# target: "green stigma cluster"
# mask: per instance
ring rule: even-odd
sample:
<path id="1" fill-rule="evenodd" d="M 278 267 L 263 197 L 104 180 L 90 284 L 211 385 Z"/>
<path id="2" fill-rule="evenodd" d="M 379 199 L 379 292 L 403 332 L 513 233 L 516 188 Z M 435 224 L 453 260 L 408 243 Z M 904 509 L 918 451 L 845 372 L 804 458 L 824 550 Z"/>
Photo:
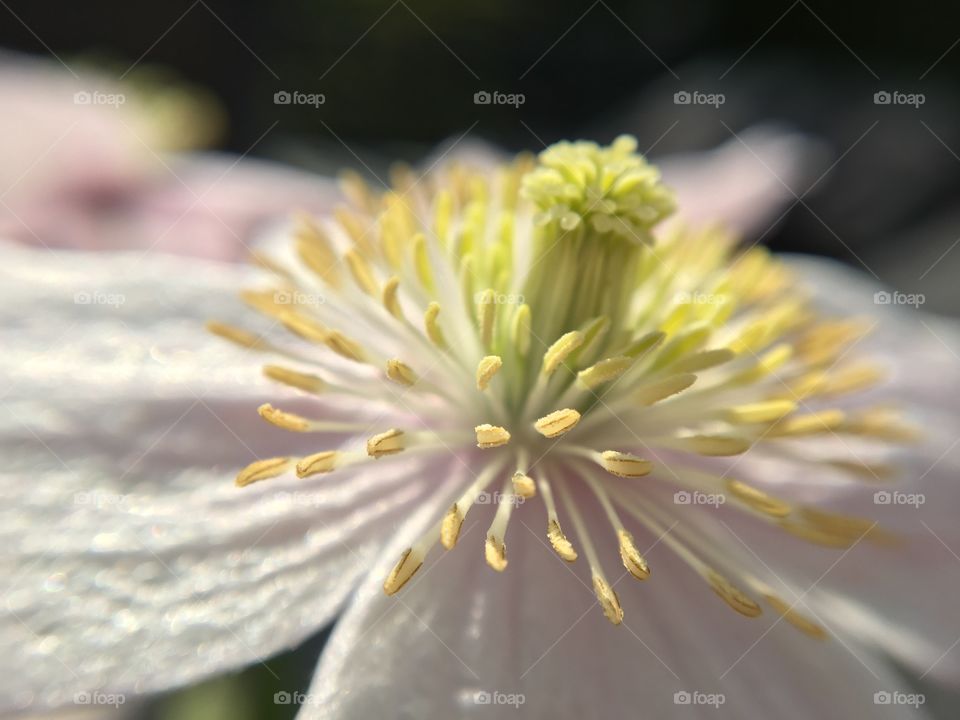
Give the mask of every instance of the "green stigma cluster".
<path id="1" fill-rule="evenodd" d="M 602 235 L 613 235 L 635 243 L 651 243 L 651 228 L 673 212 L 676 206 L 673 193 L 661 184 L 659 171 L 636 152 L 637 142 L 632 136 L 620 136 L 609 146 L 603 147 L 591 142 L 563 142 L 550 146 L 539 155 L 539 166 L 523 178 L 522 192 L 539 210 L 534 221 L 541 226 L 557 225 L 561 230 L 570 231 L 580 228 Z"/>

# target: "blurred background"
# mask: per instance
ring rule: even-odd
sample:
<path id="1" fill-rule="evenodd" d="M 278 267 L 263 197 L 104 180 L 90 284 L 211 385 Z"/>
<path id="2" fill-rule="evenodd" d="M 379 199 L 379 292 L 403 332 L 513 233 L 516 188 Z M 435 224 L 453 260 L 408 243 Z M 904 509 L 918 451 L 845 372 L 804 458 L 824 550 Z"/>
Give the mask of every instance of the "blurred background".
<path id="1" fill-rule="evenodd" d="M 558 0 L 546 6 L 506 1 L 367 0 L 283 3 L 182 0 L 153 3 L 0 0 L 0 49 L 33 56 L 71 76 L 93 68 L 141 96 L 163 149 L 200 148 L 271 160 L 326 176 L 346 166 L 369 176 L 384 176 L 392 159 L 421 160 L 442 143 L 485 141 L 508 151 L 537 150 L 558 139 L 583 137 L 607 142 L 622 131 L 634 134 L 653 158 L 736 142 L 744 130 L 762 122 L 809 134 L 819 140 L 803 183 L 789 189 L 788 210 L 761 237 L 773 249 L 830 255 L 872 274 L 903 293 L 923 293 L 926 311 L 960 314 L 960 203 L 960 132 L 957 81 L 960 64 L 960 6 L 919 2 L 896 6 L 804 0 L 769 2 Z M 153 719 L 292 717 L 296 708 L 273 704 L 274 691 L 305 689 L 326 636 L 322 633 L 296 651 L 241 673 L 159 699 L 133 713 Z M 0 226 L 17 235 L 29 224 L 11 201 L 0 206 Z M 4 148 L 20 143 L 27 127 L 8 129 Z M 29 167 L 8 169 L 13 183 Z M 102 187 L 94 202 L 110 202 Z M 87 103 L 110 102 L 90 95 Z"/>

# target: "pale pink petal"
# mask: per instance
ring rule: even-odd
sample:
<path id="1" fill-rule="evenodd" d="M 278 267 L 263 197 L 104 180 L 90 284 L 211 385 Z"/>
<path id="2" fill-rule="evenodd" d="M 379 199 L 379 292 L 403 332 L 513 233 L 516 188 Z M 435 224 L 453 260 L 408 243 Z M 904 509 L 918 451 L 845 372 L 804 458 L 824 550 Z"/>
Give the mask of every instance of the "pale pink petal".
<path id="1" fill-rule="evenodd" d="M 391 562 L 380 563 L 334 631 L 309 694 L 300 698 L 302 719 L 392 717 L 440 718 L 467 717 L 593 717 L 599 711 L 610 717 L 796 718 L 825 717 L 903 718 L 904 708 L 874 704 L 874 693 L 906 689 L 879 656 L 849 640 L 822 642 L 801 634 L 771 613 L 753 621 L 735 614 L 659 543 L 647 553 L 654 575 L 640 585 L 618 566 L 615 544 L 601 540 L 600 549 L 627 615 L 623 627 L 610 626 L 597 608 L 582 559 L 574 567 L 563 564 L 546 545 L 543 535 L 546 520 L 537 503 L 521 506 L 507 539 L 509 567 L 500 575 L 483 564 L 481 545 L 489 513 L 470 514 L 456 550 L 435 554 L 397 597 L 384 597 L 380 584 Z M 677 705 L 674 693 L 724 694 L 723 705 Z M 411 527 L 393 548 L 398 553 L 421 528 Z M 644 547 L 654 545 L 656 537 L 637 533 Z"/>
<path id="2" fill-rule="evenodd" d="M 691 224 L 720 223 L 747 237 L 764 236 L 795 199 L 807 190 L 807 185 L 815 181 L 814 170 L 820 166 L 823 153 L 815 141 L 809 137 L 766 126 L 759 126 L 745 130 L 712 151 L 669 156 L 658 159 L 665 183 L 676 190 L 679 210 L 675 220 Z"/>
<path id="3" fill-rule="evenodd" d="M 258 358 L 206 333 L 202 322 L 210 315 L 228 320 L 247 314 L 233 294 L 249 274 L 237 266 L 167 257 L 77 253 L 62 256 L 3 244 L 0 248 L 0 377 L 4 378 L 0 403 L 0 571 L 7 580 L 0 623 L 0 705 L 33 710 L 71 704 L 77 691 L 134 694 L 168 688 L 223 670 L 247 665 L 298 643 L 328 622 L 411 504 L 431 488 L 432 472 L 446 472 L 442 462 L 426 473 L 420 461 L 404 456 L 313 479 L 281 478 L 240 490 L 232 482 L 237 470 L 256 458 L 337 448 L 344 434 L 295 435 L 265 425 L 255 411 L 265 399 L 295 409 L 293 396 L 267 384 L 258 371 Z M 378 430 L 388 419 L 361 408 L 300 401 L 299 409 L 329 420 L 367 421 Z"/>

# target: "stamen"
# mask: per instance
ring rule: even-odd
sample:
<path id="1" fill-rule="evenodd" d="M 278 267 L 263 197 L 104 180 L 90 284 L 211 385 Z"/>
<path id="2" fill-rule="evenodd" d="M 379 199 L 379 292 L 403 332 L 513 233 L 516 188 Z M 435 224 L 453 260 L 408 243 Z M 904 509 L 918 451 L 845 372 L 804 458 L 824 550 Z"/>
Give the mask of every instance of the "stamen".
<path id="1" fill-rule="evenodd" d="M 485 546 L 485 557 L 487 564 L 496 571 L 501 572 L 507 567 L 505 536 L 509 521 L 516 499 L 510 490 L 511 485 L 509 479 L 504 485 L 495 515 L 487 534 Z"/>
<path id="2" fill-rule="evenodd" d="M 446 349 L 447 345 L 442 330 L 439 325 L 438 318 L 440 311 L 440 306 L 437 302 L 433 301 L 428 306 L 424 316 L 425 330 L 428 337 L 433 344 L 440 349 Z"/>
<path id="3" fill-rule="evenodd" d="M 509 432 L 502 427 L 488 424 L 482 424 L 475 427 L 476 438 L 478 447 L 486 449 L 498 447 L 507 444 L 510 440 L 511 436 Z"/>
<path id="4" fill-rule="evenodd" d="M 578 331 L 572 331 L 563 335 L 554 342 L 544 354 L 542 368 L 542 374 L 548 377 L 552 375 L 557 368 L 571 353 L 582 345 L 584 338 L 582 333 Z"/>
<path id="5" fill-rule="evenodd" d="M 485 390 L 492 379 L 502 367 L 503 361 L 498 355 L 488 355 L 481 359 L 478 365 L 476 373 L 476 379 L 477 389 L 481 391 Z"/>
<path id="6" fill-rule="evenodd" d="M 692 373 L 699 372 L 719 366 L 728 362 L 735 358 L 736 354 L 732 350 L 725 348 L 696 352 L 695 353 L 676 362 L 671 368 L 671 372 L 684 373 Z"/>
<path id="7" fill-rule="evenodd" d="M 756 511 L 774 518 L 783 518 L 790 514 L 792 508 L 789 504 L 739 480 L 729 478 L 726 482 L 726 488 L 729 493 Z"/>
<path id="8" fill-rule="evenodd" d="M 748 424 L 773 422 L 781 419 L 796 409 L 796 403 L 788 400 L 771 400 L 732 407 L 724 411 L 724 418 L 729 422 L 735 424 Z"/>
<path id="9" fill-rule="evenodd" d="M 547 510 L 548 522 L 547 537 L 555 552 L 566 562 L 574 562 L 579 557 L 572 544 L 564 534 L 559 522 L 555 503 L 550 485 L 546 479 L 540 479 L 538 483 L 539 489 Z"/>
<path id="10" fill-rule="evenodd" d="M 580 412 L 567 408 L 566 409 L 558 410 L 538 419 L 534 424 L 534 428 L 543 436 L 549 438 L 554 438 L 563 435 L 577 425 L 581 417 Z"/>
<path id="11" fill-rule="evenodd" d="M 373 272 L 366 260 L 355 249 L 350 249 L 345 254 L 345 259 L 354 281 L 361 291 L 374 298 L 380 296 L 380 290 L 374 277 Z"/>
<path id="12" fill-rule="evenodd" d="M 833 432 L 844 422 L 845 416 L 842 410 L 834 409 L 785 418 L 778 422 L 768 430 L 767 437 L 794 437 L 814 435 L 829 432 Z"/>
<path id="13" fill-rule="evenodd" d="M 455 503 L 451 507 L 442 519 L 440 525 L 440 541 L 445 549 L 450 550 L 456 545 L 466 515 L 481 493 L 501 468 L 501 463 L 496 463 L 485 468 Z"/>
<path id="14" fill-rule="evenodd" d="M 623 493 L 618 495 L 622 505 L 641 522 L 648 526 L 671 550 L 701 576 L 718 596 L 734 610 L 747 617 L 756 617 L 762 614 L 762 608 L 740 589 L 735 586 L 726 578 L 707 564 L 671 533 L 672 527 L 668 529 L 649 515 L 632 496 L 627 498 Z"/>
<path id="15" fill-rule="evenodd" d="M 524 303 L 517 307 L 512 319 L 511 326 L 511 337 L 514 347 L 520 356 L 525 358 L 529 351 L 530 345 L 531 311 L 529 305 Z"/>
<path id="16" fill-rule="evenodd" d="M 613 381 L 621 377 L 635 362 L 634 357 L 622 356 L 603 360 L 576 374 L 579 384 L 586 389 L 591 390 L 605 383 Z"/>
<path id="17" fill-rule="evenodd" d="M 337 466 L 337 461 L 341 453 L 334 451 L 322 451 L 303 458 L 296 464 L 296 473 L 299 478 L 305 478 L 316 474 L 320 474 L 332 472 Z"/>
<path id="18" fill-rule="evenodd" d="M 311 425 L 310 421 L 295 414 L 279 410 L 273 407 L 268 402 L 258 407 L 257 411 L 263 419 L 272 424 L 283 429 L 295 432 L 307 432 L 311 430 Z"/>
<path id="19" fill-rule="evenodd" d="M 383 288 L 382 295 L 382 303 L 386 310 L 395 318 L 402 321 L 404 318 L 398 297 L 399 279 L 396 277 L 390 277 Z"/>
<path id="20" fill-rule="evenodd" d="M 368 455 L 378 459 L 381 457 L 402 452 L 405 448 L 405 441 L 403 431 L 396 429 L 391 429 L 383 433 L 378 434 L 368 439 L 366 447 Z"/>
<path id="21" fill-rule="evenodd" d="M 635 478 L 647 475 L 653 470 L 653 463 L 642 458 L 626 453 L 608 450 L 593 456 L 606 471 L 614 475 L 625 478 Z"/>
<path id="22" fill-rule="evenodd" d="M 712 457 L 724 457 L 738 455 L 748 451 L 752 444 L 750 440 L 744 437 L 728 435 L 694 435 L 666 440 L 663 444 L 700 455 Z"/>
<path id="23" fill-rule="evenodd" d="M 762 608 L 741 590 L 735 586 L 728 580 L 715 571 L 709 570 L 706 578 L 708 583 L 715 593 L 734 610 L 747 617 L 756 617 L 762 614 Z"/>
<path id="24" fill-rule="evenodd" d="M 593 587 L 599 603 L 605 616 L 612 624 L 617 625 L 621 624 L 624 614 L 617 595 L 611 585 L 607 582 L 594 547 L 590 539 L 584 522 L 576 505 L 571 502 L 565 487 L 561 486 L 561 492 L 580 541 L 583 546 L 591 570 Z"/>
<path id="25" fill-rule="evenodd" d="M 328 335 L 328 330 L 317 322 L 294 310 L 287 310 L 279 315 L 280 322 L 289 330 L 300 337 L 311 342 L 321 343 L 325 343 Z"/>
<path id="26" fill-rule="evenodd" d="M 670 376 L 650 383 L 637 389 L 633 395 L 635 401 L 642 406 L 650 406 L 667 398 L 682 392 L 693 385 L 697 379 L 697 375 L 686 373 Z"/>
<path id="27" fill-rule="evenodd" d="M 365 354 L 360 344 L 346 337 L 336 330 L 327 332 L 323 342 L 332 350 L 343 358 L 357 362 L 365 362 Z"/>
<path id="28" fill-rule="evenodd" d="M 767 601 L 785 620 L 805 634 L 817 639 L 827 639 L 828 633 L 824 627 L 797 611 L 791 606 L 779 597 L 773 594 L 764 594 L 764 597 Z"/>
<path id="29" fill-rule="evenodd" d="M 533 498 L 536 494 L 536 486 L 532 478 L 518 470 L 512 477 L 512 484 L 513 490 L 516 495 L 525 499 Z"/>
<path id="30" fill-rule="evenodd" d="M 417 380 L 416 375 L 410 367 L 398 359 L 392 359 L 387 361 L 386 372 L 389 379 L 398 384 L 409 387 L 415 384 Z"/>
<path id="31" fill-rule="evenodd" d="M 206 324 L 206 329 L 213 334 L 225 339 L 241 347 L 249 349 L 264 350 L 269 349 L 270 345 L 259 336 L 254 333 L 217 321 L 208 321 Z"/>
<path id="32" fill-rule="evenodd" d="M 360 423 L 348 423 L 311 420 L 298 415 L 275 408 L 268 402 L 258 407 L 258 412 L 262 418 L 273 425 L 292 432 L 344 432 L 365 430 L 367 426 Z"/>
<path id="33" fill-rule="evenodd" d="M 493 330 L 496 308 L 495 301 L 495 290 L 487 288 L 482 294 L 479 300 L 478 307 L 478 320 L 480 329 L 481 341 L 483 347 L 489 349 L 491 346 L 493 335 Z"/>
<path id="34" fill-rule="evenodd" d="M 317 376 L 312 374 L 304 373 L 280 366 L 274 365 L 265 365 L 262 370 L 264 375 L 269 378 L 276 381 L 312 394 L 320 394 L 325 388 L 325 384 L 323 380 Z"/>
<path id="35" fill-rule="evenodd" d="M 586 476 L 589 485 L 597 497 L 617 535 L 620 554 L 624 566 L 633 577 L 639 580 L 644 580 L 650 577 L 649 566 L 637 548 L 633 536 L 624 526 L 612 502 L 600 482 L 588 474 Z"/>
<path id="36" fill-rule="evenodd" d="M 256 461 L 250 464 L 240 471 L 236 477 L 235 484 L 239 487 L 245 487 L 256 482 L 277 477 L 285 473 L 289 468 L 293 462 L 291 458 L 287 457 L 277 457 Z"/>

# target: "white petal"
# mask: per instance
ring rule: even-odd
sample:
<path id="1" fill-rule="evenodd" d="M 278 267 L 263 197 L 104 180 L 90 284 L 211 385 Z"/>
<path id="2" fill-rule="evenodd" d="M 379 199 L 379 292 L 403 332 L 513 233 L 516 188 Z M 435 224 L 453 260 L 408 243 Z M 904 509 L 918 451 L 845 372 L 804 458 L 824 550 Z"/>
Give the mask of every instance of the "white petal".
<path id="1" fill-rule="evenodd" d="M 509 567 L 498 575 L 482 563 L 483 518 L 463 530 L 458 547 L 424 566 L 421 580 L 388 599 L 378 587 L 389 564 L 381 564 L 335 629 L 310 692 L 303 700 L 300 720 L 384 717 L 517 717 L 516 701 L 523 700 L 520 712 L 529 717 L 594 717 L 600 708 L 609 717 L 693 717 L 716 718 L 902 717 L 902 708 L 873 704 L 874 692 L 904 689 L 880 659 L 857 647 L 858 660 L 840 642 L 817 642 L 771 616 L 750 621 L 735 614 L 660 545 L 647 553 L 655 575 L 640 585 L 617 567 L 615 545 L 605 542 L 600 545 L 626 613 L 625 625 L 613 628 L 603 617 L 594 600 L 582 559 L 575 567 L 563 564 L 541 537 L 546 520 L 539 508 L 522 506 L 507 539 Z M 723 693 L 724 705 L 676 706 L 675 692 Z"/>
<path id="2" fill-rule="evenodd" d="M 230 320 L 243 312 L 234 295 L 245 275 L 233 265 L 134 255 L 51 253 L 0 246 L 0 377 L 5 378 L 0 401 L 0 571 L 8 580 L 0 626 L 0 705 L 38 709 L 70 703 L 77 690 L 134 693 L 167 688 L 224 669 L 248 664 L 301 641 L 331 618 L 407 507 L 425 491 L 431 478 L 418 462 L 402 456 L 308 481 L 281 479 L 240 490 L 232 485 L 236 471 L 257 457 L 334 448 L 343 435 L 294 435 L 265 425 L 256 414 L 257 403 L 283 394 L 260 378 L 257 358 L 207 334 L 201 325 L 208 314 Z M 338 409 L 312 402 L 306 411 L 336 416 Z M 372 417 L 361 408 L 351 408 L 350 419 Z"/>

